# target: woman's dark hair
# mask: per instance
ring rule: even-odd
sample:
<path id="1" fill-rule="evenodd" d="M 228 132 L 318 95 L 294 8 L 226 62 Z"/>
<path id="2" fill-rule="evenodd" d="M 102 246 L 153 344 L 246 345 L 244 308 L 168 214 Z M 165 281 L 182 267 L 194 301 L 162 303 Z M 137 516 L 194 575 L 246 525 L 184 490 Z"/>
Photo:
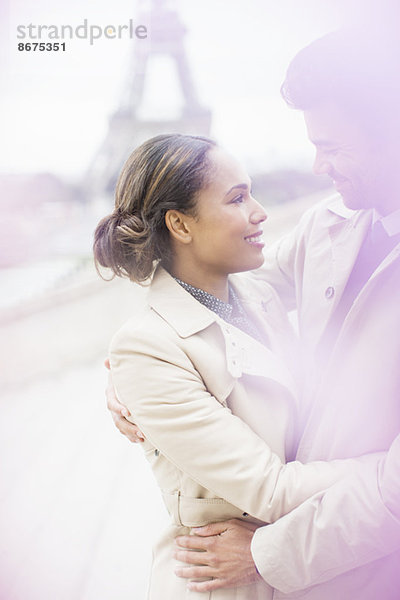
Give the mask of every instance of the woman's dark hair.
<path id="1" fill-rule="evenodd" d="M 207 156 L 210 149 L 216 145 L 214 141 L 204 137 L 178 134 L 167 134 L 153 137 L 134 150 L 123 167 L 116 186 L 114 212 L 102 219 L 95 230 L 93 247 L 96 267 L 100 274 L 99 266 L 110 268 L 114 275 L 129 277 L 134 282 L 143 282 L 151 276 L 157 263 L 161 261 L 167 265 L 171 257 L 171 249 L 169 233 L 165 223 L 165 216 L 168 210 L 175 210 L 195 216 L 196 210 L 196 194 L 208 184 L 211 166 Z"/>

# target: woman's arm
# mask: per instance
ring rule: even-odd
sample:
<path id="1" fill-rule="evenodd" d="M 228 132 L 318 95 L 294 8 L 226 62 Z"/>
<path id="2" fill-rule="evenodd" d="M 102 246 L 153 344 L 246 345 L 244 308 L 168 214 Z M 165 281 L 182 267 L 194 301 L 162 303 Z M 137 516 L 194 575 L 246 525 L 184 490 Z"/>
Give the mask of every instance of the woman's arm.
<path id="1" fill-rule="evenodd" d="M 304 465 L 299 462 L 283 464 L 277 455 L 242 421 L 225 408 L 207 391 L 199 373 L 195 369 L 189 358 L 176 342 L 160 334 L 158 338 L 132 335 L 123 330 L 114 338 L 111 348 L 111 363 L 114 382 L 120 401 L 127 406 L 144 435 L 170 462 L 208 490 L 244 511 L 265 522 L 272 522 L 293 509 L 315 493 L 328 487 L 341 478 L 357 470 L 360 460 L 363 464 L 366 459 L 354 459 L 326 462 L 315 462 Z M 377 457 L 368 457 L 372 461 L 378 461 Z"/>

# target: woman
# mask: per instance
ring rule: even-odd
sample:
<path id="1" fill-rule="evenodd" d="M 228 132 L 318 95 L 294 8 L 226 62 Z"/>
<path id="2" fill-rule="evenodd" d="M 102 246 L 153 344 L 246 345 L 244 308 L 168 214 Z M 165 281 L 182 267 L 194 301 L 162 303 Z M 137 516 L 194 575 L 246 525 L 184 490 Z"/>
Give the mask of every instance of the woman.
<path id="1" fill-rule="evenodd" d="M 113 380 L 120 401 L 127 406 L 146 438 L 143 445 L 173 522 L 155 547 L 149 596 L 151 600 L 190 598 L 231 598 L 256 600 L 270 598 L 271 589 L 260 579 L 257 584 L 233 590 L 199 594 L 187 590 L 185 581 L 174 576 L 173 541 L 176 536 L 189 533 L 191 527 L 235 517 L 256 525 L 271 522 L 294 508 L 308 497 L 352 472 L 357 460 L 307 464 L 285 462 L 290 458 L 296 405 L 295 386 L 286 363 L 290 354 L 290 331 L 286 315 L 272 289 L 267 284 L 233 274 L 257 268 L 263 263 L 262 223 L 267 219 L 263 207 L 251 196 L 250 179 L 238 162 L 209 139 L 182 135 L 162 135 L 148 141 L 134 151 L 123 168 L 117 186 L 114 212 L 99 223 L 95 233 L 94 252 L 97 265 L 111 268 L 113 272 L 141 283 L 153 276 L 146 302 L 112 339 L 110 356 Z"/>

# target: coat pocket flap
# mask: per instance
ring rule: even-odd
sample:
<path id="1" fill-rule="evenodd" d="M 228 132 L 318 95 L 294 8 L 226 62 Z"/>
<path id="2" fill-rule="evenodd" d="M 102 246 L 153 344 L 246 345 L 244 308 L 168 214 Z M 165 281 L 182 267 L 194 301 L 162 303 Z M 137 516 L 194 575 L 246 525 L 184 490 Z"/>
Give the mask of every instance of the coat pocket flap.
<path id="1" fill-rule="evenodd" d="M 179 491 L 172 493 L 162 492 L 163 498 L 169 513 L 176 525 L 190 527 L 200 527 L 215 522 L 223 521 L 235 518 L 248 521 L 262 525 L 262 522 L 229 503 L 222 498 L 199 498 L 183 496 Z"/>

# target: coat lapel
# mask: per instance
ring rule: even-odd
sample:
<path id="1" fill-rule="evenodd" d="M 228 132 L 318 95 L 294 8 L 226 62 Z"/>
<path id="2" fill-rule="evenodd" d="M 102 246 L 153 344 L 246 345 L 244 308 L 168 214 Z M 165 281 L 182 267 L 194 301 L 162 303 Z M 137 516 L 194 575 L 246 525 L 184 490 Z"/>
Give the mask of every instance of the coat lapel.
<path id="1" fill-rule="evenodd" d="M 239 378 L 244 374 L 269 379 L 290 390 L 293 396 L 296 396 L 296 388 L 293 377 L 283 360 L 280 356 L 241 330 L 233 326 L 229 326 L 230 330 L 229 335 L 226 340 L 228 369 L 234 378 Z M 235 341 L 234 350 L 229 350 L 233 339 Z"/>
<path id="2" fill-rule="evenodd" d="M 371 293 L 373 293 L 377 286 L 383 285 L 386 278 L 386 275 L 395 264 L 399 264 L 400 256 L 400 242 L 386 257 L 377 268 L 363 287 L 354 301 L 349 311 L 344 320 L 343 326 L 338 338 L 338 342 L 363 309 Z"/>
<path id="3" fill-rule="evenodd" d="M 392 265 L 397 261 L 400 255 L 400 243 L 398 243 L 391 251 L 381 263 L 375 271 L 371 277 L 368 283 L 380 277 L 382 273 L 383 273 Z"/>
<path id="4" fill-rule="evenodd" d="M 176 282 L 170 274 L 161 267 L 157 267 L 149 292 L 148 301 L 152 309 L 172 327 L 181 338 L 185 339 L 196 334 L 196 353 L 194 350 L 192 359 L 197 369 L 201 374 L 209 390 L 223 403 L 233 388 L 235 379 L 240 378 L 243 373 L 271 379 L 290 389 L 294 393 L 293 379 L 282 359 L 268 348 L 239 329 L 224 321 L 194 298 Z M 263 332 L 270 336 L 272 331 L 262 307 L 263 303 L 273 309 L 272 294 L 262 296 L 250 291 L 243 297 L 243 303 L 251 307 L 251 315 L 262 328 Z M 235 289 L 242 301 L 242 293 L 235 283 Z"/>
<path id="5" fill-rule="evenodd" d="M 329 230 L 332 247 L 332 255 L 335 285 L 335 300 L 332 304 L 327 321 L 337 306 L 350 276 L 362 244 L 372 223 L 373 215 L 372 209 L 354 212 L 350 218 L 339 221 L 331 226 Z M 346 315 L 337 340 L 337 344 L 342 336 L 359 312 L 364 301 L 375 287 L 380 284 L 385 273 L 400 257 L 400 242 L 388 255 L 377 268 L 362 288 Z"/>
<path id="6" fill-rule="evenodd" d="M 234 369 L 237 377 L 245 374 L 267 378 L 277 382 L 290 390 L 292 394 L 296 397 L 296 388 L 293 376 L 288 367 L 290 360 L 287 350 L 288 344 L 293 352 L 293 344 L 296 344 L 294 333 L 289 324 L 286 312 L 281 305 L 273 290 L 263 282 L 258 282 L 257 291 L 251 286 L 245 275 L 230 277 L 230 281 L 247 313 L 262 335 L 269 342 L 268 347 L 236 327 L 228 325 L 236 339 L 236 348 Z M 251 285 L 255 284 L 253 279 Z"/>
<path id="7" fill-rule="evenodd" d="M 194 366 L 201 376 L 208 390 L 222 404 L 226 406 L 226 400 L 234 387 L 235 379 L 227 368 L 226 348 L 219 324 L 217 315 L 200 303 L 179 284 L 174 279 L 166 270 L 159 266 L 155 271 L 149 292 L 148 301 L 151 308 L 165 321 L 171 326 L 182 340 L 189 340 L 184 343 L 184 351 L 188 352 Z M 188 339 L 193 335 L 193 341 Z"/>
<path id="8" fill-rule="evenodd" d="M 355 263 L 361 246 L 371 224 L 372 218 L 372 211 L 359 211 L 355 212 L 343 207 L 343 211 L 335 212 L 339 219 L 329 227 L 329 233 L 331 244 L 333 271 L 333 285 L 335 292 L 334 301 L 327 305 L 329 308 L 327 316 L 328 321 L 340 300 Z"/>
<path id="9" fill-rule="evenodd" d="M 332 225 L 330 232 L 334 270 L 334 276 L 336 283 L 336 289 L 337 293 L 332 308 L 331 314 L 336 307 L 342 295 L 353 268 L 362 244 L 372 223 L 373 215 L 373 210 L 364 210 L 353 213 L 353 217 L 342 222 Z M 397 261 L 400 255 L 400 244 L 399 242 L 385 258 L 375 270 L 363 287 L 358 295 L 349 311 L 349 315 L 352 313 L 353 309 L 357 309 L 359 301 L 372 290 L 381 279 L 382 275 Z"/>
<path id="10" fill-rule="evenodd" d="M 205 329 L 216 321 L 216 315 L 200 303 L 177 283 L 171 275 L 163 268 L 159 266 L 155 271 L 149 292 L 148 301 L 153 310 L 159 314 L 162 318 L 170 324 L 180 337 L 186 338 Z"/>

